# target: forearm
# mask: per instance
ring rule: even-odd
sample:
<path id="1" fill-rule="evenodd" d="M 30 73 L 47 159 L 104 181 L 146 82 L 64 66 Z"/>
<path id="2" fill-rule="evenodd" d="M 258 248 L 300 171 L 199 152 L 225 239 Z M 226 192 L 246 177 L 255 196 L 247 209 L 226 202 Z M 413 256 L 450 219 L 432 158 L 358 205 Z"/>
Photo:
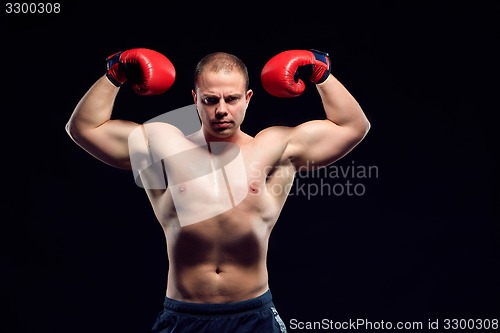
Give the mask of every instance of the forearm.
<path id="1" fill-rule="evenodd" d="M 328 119 L 337 125 L 343 127 L 349 127 L 360 132 L 363 136 L 369 130 L 370 124 L 360 105 L 357 101 L 341 82 L 340 82 L 332 75 L 330 75 L 327 80 L 320 84 L 316 85 L 318 91 L 321 97 L 327 119 Z"/>
<path id="2" fill-rule="evenodd" d="M 111 117 L 114 102 L 119 89 L 115 86 L 104 76 L 98 79 L 81 99 L 75 108 L 66 126 L 67 133 L 72 136 L 83 131 L 94 129 L 108 121 Z"/>

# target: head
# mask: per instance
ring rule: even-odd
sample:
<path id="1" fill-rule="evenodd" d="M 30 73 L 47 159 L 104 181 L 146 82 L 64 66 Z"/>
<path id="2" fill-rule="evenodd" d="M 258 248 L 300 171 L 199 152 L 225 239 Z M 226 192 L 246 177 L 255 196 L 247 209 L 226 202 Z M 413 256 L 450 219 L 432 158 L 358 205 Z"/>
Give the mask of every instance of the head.
<path id="1" fill-rule="evenodd" d="M 223 52 L 216 52 L 207 55 L 201 59 L 197 65 L 194 76 L 194 88 L 191 92 L 202 123 L 202 128 L 207 139 L 212 140 L 222 140 L 227 139 L 240 132 L 240 126 L 244 119 L 249 102 L 253 93 L 249 88 L 249 77 L 246 65 L 237 56 Z"/>

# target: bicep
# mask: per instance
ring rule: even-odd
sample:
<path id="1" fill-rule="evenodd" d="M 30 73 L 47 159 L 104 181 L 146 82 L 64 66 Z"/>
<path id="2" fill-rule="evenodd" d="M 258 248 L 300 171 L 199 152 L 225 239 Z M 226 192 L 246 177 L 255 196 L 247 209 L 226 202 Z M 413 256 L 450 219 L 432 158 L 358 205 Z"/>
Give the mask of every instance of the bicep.
<path id="1" fill-rule="evenodd" d="M 354 129 L 337 125 L 329 120 L 312 120 L 299 125 L 291 131 L 290 138 L 285 153 L 292 161 L 296 167 L 315 167 L 328 165 L 343 157 L 357 145 L 362 139 Z"/>
<path id="2" fill-rule="evenodd" d="M 130 169 L 130 157 L 128 145 L 128 137 L 139 125 L 133 122 L 121 120 L 110 120 L 96 128 L 83 130 L 72 134 L 73 139 L 86 151 L 98 159 L 114 167 L 126 169 Z"/>

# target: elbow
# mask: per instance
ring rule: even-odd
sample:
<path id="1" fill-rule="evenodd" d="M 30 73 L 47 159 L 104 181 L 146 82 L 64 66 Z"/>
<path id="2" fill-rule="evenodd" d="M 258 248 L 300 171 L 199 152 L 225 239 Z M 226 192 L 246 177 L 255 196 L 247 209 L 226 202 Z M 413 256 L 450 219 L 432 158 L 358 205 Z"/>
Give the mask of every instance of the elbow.
<path id="1" fill-rule="evenodd" d="M 73 138 L 74 134 L 73 127 L 71 121 L 68 121 L 65 126 L 65 130 L 68 135 L 72 138 Z"/>
<path id="2" fill-rule="evenodd" d="M 363 140 L 370 130 L 371 126 L 371 124 L 367 118 L 364 118 L 362 122 L 360 122 L 358 126 L 356 131 L 357 133 L 357 137 L 359 142 Z"/>
<path id="3" fill-rule="evenodd" d="M 367 135 L 366 134 L 370 131 L 371 127 L 371 124 L 369 120 L 367 119 L 365 120 L 364 129 L 364 133 L 363 137 Z"/>
<path id="4" fill-rule="evenodd" d="M 70 120 L 66 123 L 65 128 L 65 130 L 67 134 L 70 138 L 76 142 L 78 141 L 79 133 L 77 126 Z"/>
<path id="5" fill-rule="evenodd" d="M 68 121 L 65 126 L 65 130 L 67 134 L 71 137 L 71 123 Z"/>

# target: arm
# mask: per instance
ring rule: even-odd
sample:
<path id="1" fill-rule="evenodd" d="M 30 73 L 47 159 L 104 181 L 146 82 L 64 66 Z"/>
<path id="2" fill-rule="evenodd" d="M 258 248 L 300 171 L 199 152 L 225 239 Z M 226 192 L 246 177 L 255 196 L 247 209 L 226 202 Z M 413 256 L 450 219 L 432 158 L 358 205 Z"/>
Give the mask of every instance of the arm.
<path id="1" fill-rule="evenodd" d="M 68 134 L 79 146 L 98 159 L 114 167 L 127 169 L 130 167 L 130 163 L 127 140 L 130 133 L 138 125 L 132 122 L 121 120 L 111 120 L 112 111 L 114 102 L 120 88 L 116 87 L 106 76 L 102 76 L 94 83 L 78 103 L 66 125 L 66 130 Z"/>
<path id="2" fill-rule="evenodd" d="M 139 125 L 131 121 L 111 119 L 114 103 L 120 88 L 126 81 L 130 81 L 135 92 L 141 95 L 152 95 L 162 93 L 170 88 L 175 78 L 175 70 L 171 62 L 163 55 L 155 51 L 147 49 L 133 49 L 117 53 L 107 58 L 107 72 L 94 83 L 78 103 L 66 125 L 66 130 L 69 135 L 79 146 L 98 159 L 116 168 L 130 169 L 131 165 L 128 141 L 130 133 Z"/>
<path id="3" fill-rule="evenodd" d="M 290 157 L 296 166 L 324 166 L 330 164 L 343 157 L 362 141 L 370 128 L 370 123 L 356 100 L 350 93 L 334 76 L 330 75 L 327 80 L 316 86 L 321 97 L 327 119 L 310 121 L 295 127 L 291 132 L 285 154 Z"/>
<path id="4" fill-rule="evenodd" d="M 299 96 L 305 89 L 305 81 L 309 81 L 315 84 L 321 98 L 326 115 L 325 120 L 314 120 L 299 125 L 288 132 L 286 143 L 282 158 L 291 161 L 297 167 L 325 166 L 334 162 L 348 153 L 364 138 L 370 128 L 370 124 L 358 103 L 348 90 L 330 73 L 330 59 L 328 54 L 318 51 L 292 50 L 283 52 L 275 56 L 267 63 L 262 72 L 262 82 L 266 90 L 273 95 L 286 98 Z"/>

